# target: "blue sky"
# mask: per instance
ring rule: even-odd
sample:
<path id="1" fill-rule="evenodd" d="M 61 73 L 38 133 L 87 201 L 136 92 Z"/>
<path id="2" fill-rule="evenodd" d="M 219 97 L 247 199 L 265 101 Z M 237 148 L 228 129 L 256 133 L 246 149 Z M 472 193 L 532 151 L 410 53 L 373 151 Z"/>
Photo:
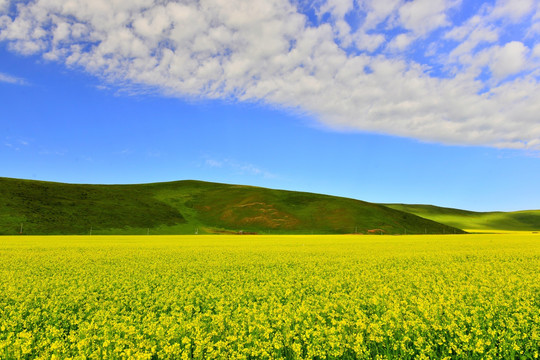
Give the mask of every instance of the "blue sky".
<path id="1" fill-rule="evenodd" d="M 157 2 L 150 0 L 88 2 L 80 0 L 0 1 L 0 176 L 79 183 L 136 183 L 192 179 L 324 193 L 377 202 L 425 203 L 480 211 L 540 209 L 540 192 L 536 190 L 540 179 L 540 6 L 534 1 L 381 0 L 377 1 L 334 0 L 330 1 L 181 1 Z"/>

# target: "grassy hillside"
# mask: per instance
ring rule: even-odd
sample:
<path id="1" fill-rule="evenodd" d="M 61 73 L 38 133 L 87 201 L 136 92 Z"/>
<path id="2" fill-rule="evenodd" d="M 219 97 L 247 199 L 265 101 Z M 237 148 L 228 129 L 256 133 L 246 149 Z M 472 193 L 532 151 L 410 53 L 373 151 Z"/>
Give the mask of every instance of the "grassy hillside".
<path id="1" fill-rule="evenodd" d="M 441 233 L 460 233 L 458 229 L 380 205 L 351 199 L 315 194 L 195 181 L 186 181 L 133 185 L 83 185 L 0 178 L 0 234 L 17 234 L 22 224 L 24 234 L 87 234 L 91 232 L 97 234 L 161 234 L 226 233 L 308 233 L 322 234 L 343 233 L 366 233 L 370 230 L 379 229 L 388 234 Z"/>
<path id="2" fill-rule="evenodd" d="M 392 208 L 410 213 L 445 224 L 463 229 L 488 230 L 529 231 L 540 231 L 540 210 L 531 210 L 512 212 L 475 212 L 449 208 L 439 207 L 427 205 L 384 204 Z"/>
<path id="3" fill-rule="evenodd" d="M 91 228 L 100 229 L 112 229 L 116 227 L 129 228 L 151 228 L 161 225 L 173 225 L 187 222 L 178 210 L 154 198 L 153 194 L 143 186 L 117 186 L 63 184 L 57 183 L 0 178 L 0 234 L 10 234 L 20 231 L 20 224 L 23 224 L 23 232 L 29 234 L 79 234 L 88 233 Z"/>

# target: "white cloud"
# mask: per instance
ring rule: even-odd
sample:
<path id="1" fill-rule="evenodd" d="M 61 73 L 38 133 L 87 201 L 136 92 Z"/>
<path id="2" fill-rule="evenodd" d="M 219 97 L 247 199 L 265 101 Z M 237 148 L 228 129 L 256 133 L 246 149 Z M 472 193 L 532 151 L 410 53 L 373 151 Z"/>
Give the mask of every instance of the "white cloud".
<path id="1" fill-rule="evenodd" d="M 404 1 L 400 0 L 367 0 L 359 2 L 360 7 L 364 10 L 365 14 L 365 18 L 363 26 L 364 30 L 370 30 L 376 28 L 380 24 L 389 19 L 390 19 L 389 23 L 393 23 L 397 17 L 397 11 Z"/>
<path id="2" fill-rule="evenodd" d="M 445 36 L 449 39 L 460 41 L 460 44 L 451 51 L 448 56 L 451 61 L 461 61 L 462 56 L 467 59 L 474 54 L 479 45 L 491 44 L 497 42 L 499 38 L 498 30 L 492 27 L 481 24 L 475 24 L 471 26 L 471 24 L 467 24 L 466 26 L 454 29 Z"/>
<path id="3" fill-rule="evenodd" d="M 526 56 L 529 50 L 523 43 L 516 41 L 512 41 L 504 46 L 496 49 L 493 57 L 493 61 L 490 67 L 493 74 L 497 79 L 502 79 L 508 76 L 524 70 L 526 67 Z"/>
<path id="4" fill-rule="evenodd" d="M 9 0 L 0 0 L 0 13 L 6 11 L 8 9 L 10 2 Z"/>
<path id="5" fill-rule="evenodd" d="M 538 58 L 540 58 L 540 44 L 536 44 L 532 51 L 532 53 L 533 57 Z"/>
<path id="6" fill-rule="evenodd" d="M 498 0 L 495 5 L 492 12 L 491 11 L 490 17 L 495 19 L 502 18 L 508 19 L 510 21 L 515 22 L 519 22 L 525 16 L 530 13 L 533 9 L 535 4 L 533 0 Z"/>
<path id="7" fill-rule="evenodd" d="M 493 6 L 484 6 L 458 26 L 454 26 L 451 15 L 468 3 L 459 1 L 341 0 L 314 2 L 319 19 L 310 19 L 288 0 L 208 0 L 192 1 L 142 0 L 122 1 L 100 0 L 37 0 L 19 4 L 16 14 L 0 17 L 0 38 L 14 51 L 24 54 L 39 54 L 45 58 L 83 69 L 104 79 L 104 83 L 127 88 L 145 88 L 184 98 L 216 98 L 237 101 L 261 102 L 314 115 L 328 126 L 391 134 L 444 143 L 484 145 L 504 147 L 539 147 L 540 130 L 536 118 L 540 101 L 540 86 L 538 82 L 538 47 L 530 51 L 523 39 L 533 29 L 534 3 L 530 1 L 511 2 L 499 1 Z M 517 33 L 509 33 L 506 27 L 519 20 L 525 23 L 524 29 Z M 235 168 L 255 174 L 257 167 L 236 163 Z M 429 50 L 429 60 L 414 55 L 414 49 Z"/>
<path id="8" fill-rule="evenodd" d="M 358 31 L 351 36 L 355 45 L 358 50 L 372 52 L 376 51 L 385 41 L 385 36 L 381 34 L 370 34 L 362 31 Z"/>
<path id="9" fill-rule="evenodd" d="M 403 33 L 396 36 L 388 45 L 389 50 L 394 51 L 404 51 L 415 39 L 416 38 L 412 35 L 407 33 Z"/>
<path id="10" fill-rule="evenodd" d="M 333 21 L 333 27 L 336 37 L 342 42 L 343 46 L 349 46 L 353 40 L 351 34 L 351 28 L 349 24 L 345 18 L 347 14 L 351 12 L 354 8 L 354 0 L 328 0 L 327 2 L 323 3 L 319 10 L 319 17 L 327 13 L 331 14 Z"/>
<path id="11" fill-rule="evenodd" d="M 399 10 L 399 18 L 404 27 L 411 30 L 416 34 L 423 35 L 435 29 L 449 24 L 445 13 L 449 9 L 450 2 L 445 0 L 413 0 L 415 1 L 406 2 Z"/>
<path id="12" fill-rule="evenodd" d="M 540 35 L 540 21 L 537 21 L 531 26 L 525 37 L 528 38 L 535 38 L 539 33 Z"/>
<path id="13" fill-rule="evenodd" d="M 28 85 L 28 82 L 25 80 L 21 78 L 15 77 L 8 74 L 2 73 L 0 73 L 0 82 L 1 82 L 18 85 Z"/>

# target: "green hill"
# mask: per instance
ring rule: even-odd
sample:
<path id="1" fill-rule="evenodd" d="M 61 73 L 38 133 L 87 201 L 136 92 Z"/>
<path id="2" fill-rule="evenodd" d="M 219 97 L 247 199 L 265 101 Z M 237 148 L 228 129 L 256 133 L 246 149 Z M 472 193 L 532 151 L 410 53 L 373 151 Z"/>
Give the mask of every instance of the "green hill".
<path id="1" fill-rule="evenodd" d="M 511 212 L 477 212 L 426 205 L 387 204 L 383 204 L 394 209 L 411 213 L 438 222 L 463 229 L 486 230 L 529 231 L 540 231 L 540 210 L 530 210 Z"/>
<path id="2" fill-rule="evenodd" d="M 350 199 L 317 194 L 194 181 L 181 181 L 161 183 L 130 185 L 87 185 L 0 178 L 0 234 L 18 234 L 23 227 L 23 234 L 127 234 L 147 234 L 239 233 L 277 234 L 282 233 L 297 234 L 366 233 L 370 230 L 381 229 L 374 233 L 400 234 L 429 233 L 461 233 L 461 230 L 381 205 Z"/>

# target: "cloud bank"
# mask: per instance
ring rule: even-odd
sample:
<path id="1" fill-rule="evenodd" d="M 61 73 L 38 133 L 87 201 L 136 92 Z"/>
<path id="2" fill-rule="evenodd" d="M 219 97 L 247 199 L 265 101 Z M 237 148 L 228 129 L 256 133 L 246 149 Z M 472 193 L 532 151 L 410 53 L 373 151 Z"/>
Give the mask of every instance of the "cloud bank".
<path id="1" fill-rule="evenodd" d="M 6 42 L 11 50 L 20 54 L 35 55 L 89 72 L 121 87 L 140 86 L 158 90 L 165 94 L 186 98 L 259 102 L 312 114 L 322 123 L 331 127 L 381 133 L 449 144 L 482 145 L 497 147 L 540 149 L 540 5 L 534 0 L 465 1 L 457 0 L 328 0 L 324 1 L 274 0 L 179 0 L 54 0 L 12 1 L 0 0 L 0 41 Z"/>

